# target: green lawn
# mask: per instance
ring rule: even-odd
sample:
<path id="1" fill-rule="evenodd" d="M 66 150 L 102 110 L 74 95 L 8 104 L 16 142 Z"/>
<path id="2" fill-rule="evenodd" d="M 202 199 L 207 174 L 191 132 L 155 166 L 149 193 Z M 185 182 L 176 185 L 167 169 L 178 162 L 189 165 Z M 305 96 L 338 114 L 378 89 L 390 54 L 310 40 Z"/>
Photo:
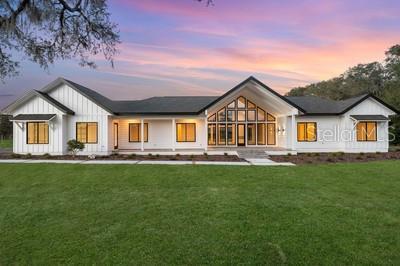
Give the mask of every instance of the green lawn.
<path id="1" fill-rule="evenodd" d="M 0 265 L 17 264 L 186 264 L 251 264 L 330 265 L 351 264 L 400 265 L 400 163 L 395 161 L 370 163 L 285 167 L 162 166 L 130 165 L 23 165 L 12 164 L 0 165 Z"/>
<path id="2" fill-rule="evenodd" d="M 12 148 L 12 139 L 0 139 L 0 148 Z"/>

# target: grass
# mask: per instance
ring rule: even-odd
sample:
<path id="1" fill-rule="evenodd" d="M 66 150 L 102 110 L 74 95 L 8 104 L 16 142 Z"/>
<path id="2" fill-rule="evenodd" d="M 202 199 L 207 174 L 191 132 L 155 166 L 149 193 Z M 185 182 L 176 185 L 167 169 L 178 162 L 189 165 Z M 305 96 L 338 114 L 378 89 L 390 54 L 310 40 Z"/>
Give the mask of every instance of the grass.
<path id="1" fill-rule="evenodd" d="M 0 265 L 19 264 L 247 264 L 331 265 L 354 264 L 395 265 L 400 263 L 400 203 L 399 199 L 400 183 L 400 163 L 395 161 L 328 165 L 310 165 L 294 167 L 264 167 L 105 165 L 74 165 L 34 164 L 26 165 L 6 164 L 0 165 Z"/>
<path id="2" fill-rule="evenodd" d="M 12 139 L 0 139 L 0 148 L 12 148 Z"/>

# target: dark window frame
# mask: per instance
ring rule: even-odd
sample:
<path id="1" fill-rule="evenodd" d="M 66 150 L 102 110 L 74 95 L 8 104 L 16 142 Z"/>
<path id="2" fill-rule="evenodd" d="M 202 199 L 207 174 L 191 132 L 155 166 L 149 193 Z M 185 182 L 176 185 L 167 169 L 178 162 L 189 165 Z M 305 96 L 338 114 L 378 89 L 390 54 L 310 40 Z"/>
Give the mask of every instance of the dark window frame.
<path id="1" fill-rule="evenodd" d="M 317 142 L 318 138 L 317 131 L 317 122 L 297 122 L 297 142 Z M 308 124 L 314 124 L 314 131 L 315 139 L 313 140 L 308 140 Z M 305 124 L 304 131 L 304 140 L 299 140 L 299 133 L 298 128 L 300 124 Z"/>
<path id="2" fill-rule="evenodd" d="M 128 142 L 133 143 L 140 143 L 141 141 L 141 123 L 129 123 L 128 126 Z M 138 125 L 138 134 L 139 138 L 136 142 L 136 140 L 131 140 L 131 125 Z M 144 130 L 143 132 L 147 131 L 147 134 L 143 134 L 147 137 L 144 140 L 144 142 L 148 142 L 148 136 L 149 138 L 148 129 L 148 123 L 143 123 L 144 125 Z"/>
<path id="3" fill-rule="evenodd" d="M 246 112 L 246 121 L 249 122 L 256 122 L 257 120 L 257 110 L 255 109 L 248 109 Z M 250 120 L 249 117 L 249 113 L 252 112 L 254 113 L 254 119 Z"/>
<path id="4" fill-rule="evenodd" d="M 30 144 L 28 145 L 35 144 L 49 144 L 49 126 L 48 122 L 27 122 L 26 125 L 26 144 Z M 39 140 L 39 124 L 46 124 L 47 126 L 47 142 L 40 143 Z M 29 143 L 29 137 L 28 139 L 29 133 L 29 124 L 36 124 L 36 138 L 34 143 Z"/>
<path id="5" fill-rule="evenodd" d="M 236 145 L 237 134 L 236 133 L 237 129 L 236 127 L 236 123 L 227 123 L 226 126 L 226 145 L 228 145 L 232 146 Z M 233 143 L 229 143 L 228 134 L 228 129 L 229 127 L 233 128 L 234 135 L 233 138 Z"/>
<path id="6" fill-rule="evenodd" d="M 267 119 L 267 112 L 262 108 L 258 106 L 257 107 L 257 113 L 256 111 L 257 115 L 257 121 L 260 122 L 265 122 Z M 259 110 L 264 113 L 264 120 L 260 120 L 259 117 Z"/>
<path id="7" fill-rule="evenodd" d="M 227 145 L 227 125 L 224 123 L 220 123 L 219 125 L 218 123 L 217 129 L 218 127 L 217 132 L 218 132 L 217 139 L 217 144 L 220 145 Z M 225 130 L 225 134 L 224 143 L 220 142 L 220 128 L 224 128 Z"/>
<path id="8" fill-rule="evenodd" d="M 197 130 L 196 127 L 196 123 L 176 123 L 176 142 L 180 143 L 187 142 L 196 142 L 197 137 L 196 130 Z M 193 124 L 194 126 L 194 139 L 195 140 L 191 141 L 186 140 L 188 139 L 187 134 L 187 125 L 191 125 Z M 178 125 L 185 125 L 185 140 L 178 140 Z"/>
<path id="9" fill-rule="evenodd" d="M 216 115 L 217 113 L 217 122 L 226 122 L 227 120 L 227 111 L 225 107 L 222 108 L 218 111 L 217 111 Z M 220 120 L 220 114 L 219 114 L 222 110 L 224 113 L 224 118 L 225 118 L 224 120 Z"/>
<path id="10" fill-rule="evenodd" d="M 246 133 L 247 137 L 246 144 L 249 145 L 257 145 L 257 123 L 247 123 L 247 127 L 246 125 L 247 131 Z M 254 139 L 254 143 L 250 143 L 249 140 L 249 135 L 250 137 L 249 131 L 250 125 L 253 125 L 254 130 L 254 134 L 255 138 Z"/>
<path id="11" fill-rule="evenodd" d="M 267 136 L 266 145 L 276 145 L 276 123 L 266 123 L 266 134 Z M 269 143 L 269 137 L 268 130 L 269 125 L 273 125 L 274 130 L 273 139 L 273 143 Z"/>
<path id="12" fill-rule="evenodd" d="M 378 132 L 377 127 L 378 129 L 377 122 L 375 121 L 358 121 L 356 125 L 356 134 L 357 142 L 376 142 L 378 141 L 377 130 Z M 366 128 L 365 135 L 365 140 L 359 140 L 358 137 L 358 130 L 357 128 L 358 124 L 365 124 L 365 130 Z M 368 137 L 367 130 L 368 132 L 368 127 L 367 127 L 369 123 L 374 124 L 375 126 L 375 139 L 373 140 L 369 140 Z"/>
<path id="13" fill-rule="evenodd" d="M 211 123 L 207 125 L 207 144 L 210 146 L 216 146 L 217 144 L 217 124 L 215 123 Z M 212 127 L 214 127 L 214 131 L 215 141 L 214 143 L 210 143 L 209 132 Z"/>
<path id="14" fill-rule="evenodd" d="M 232 109 L 228 109 L 226 112 L 226 121 L 229 122 L 236 122 L 237 120 L 237 114 L 236 110 Z M 228 114 L 229 112 L 234 113 L 234 120 L 229 120 L 228 118 Z"/>
<path id="15" fill-rule="evenodd" d="M 98 144 L 98 122 L 76 122 L 76 140 L 78 140 L 78 128 L 78 124 L 86 124 L 86 142 L 82 141 L 79 140 L 81 142 L 85 144 Z M 96 142 L 88 142 L 88 125 L 91 124 L 96 124 Z"/>

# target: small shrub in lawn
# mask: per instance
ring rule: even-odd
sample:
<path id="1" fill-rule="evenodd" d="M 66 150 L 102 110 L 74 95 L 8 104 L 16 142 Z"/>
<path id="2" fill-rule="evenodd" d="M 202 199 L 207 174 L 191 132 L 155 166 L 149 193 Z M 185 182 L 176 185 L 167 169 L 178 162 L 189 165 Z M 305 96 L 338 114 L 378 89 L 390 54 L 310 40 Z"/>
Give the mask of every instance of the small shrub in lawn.
<path id="1" fill-rule="evenodd" d="M 156 157 L 159 158 L 160 156 L 160 154 L 156 154 Z"/>
<path id="2" fill-rule="evenodd" d="M 318 153 L 314 153 L 314 157 L 319 157 L 321 155 Z"/>
<path id="3" fill-rule="evenodd" d="M 29 159 L 32 158 L 32 154 L 31 153 L 27 153 L 25 157 L 25 158 Z"/>
<path id="4" fill-rule="evenodd" d="M 286 155 L 288 156 L 292 156 L 292 154 L 290 152 Z"/>
<path id="5" fill-rule="evenodd" d="M 228 156 L 228 153 L 226 152 L 225 151 L 224 156 Z"/>
<path id="6" fill-rule="evenodd" d="M 359 155 L 362 156 L 364 155 L 364 152 L 360 152 Z"/>
<path id="7" fill-rule="evenodd" d="M 118 156 L 119 155 L 118 151 L 112 151 L 111 156 Z"/>
<path id="8" fill-rule="evenodd" d="M 326 161 L 329 162 L 334 162 L 336 161 L 332 158 L 327 158 Z"/>
<path id="9" fill-rule="evenodd" d="M 339 155 L 336 153 L 332 153 L 331 156 L 333 157 L 337 157 Z"/>
<path id="10" fill-rule="evenodd" d="M 46 159 L 52 158 L 50 157 L 52 156 L 48 153 L 44 153 L 46 154 L 43 154 L 43 157 Z"/>
<path id="11" fill-rule="evenodd" d="M 181 155 L 178 153 L 177 152 L 176 157 L 179 157 Z"/>
<path id="12" fill-rule="evenodd" d="M 307 153 L 306 155 L 307 157 L 311 157 L 312 155 L 312 153 Z"/>
<path id="13" fill-rule="evenodd" d="M 178 159 L 175 157 L 172 157 L 169 159 L 174 161 Z"/>
<path id="14" fill-rule="evenodd" d="M 190 156 L 190 159 L 194 159 L 194 155 L 192 153 Z"/>
<path id="15" fill-rule="evenodd" d="M 152 153 L 148 153 L 148 156 L 151 157 L 152 157 Z"/>
<path id="16" fill-rule="evenodd" d="M 355 158 L 358 160 L 362 160 L 363 158 L 363 157 L 359 155 Z"/>
<path id="17" fill-rule="evenodd" d="M 346 154 L 343 152 L 338 152 L 338 155 L 342 157 L 343 156 Z"/>
<path id="18" fill-rule="evenodd" d="M 202 154 L 207 157 L 209 155 L 207 154 L 209 153 L 205 152 Z"/>
<path id="19" fill-rule="evenodd" d="M 130 154 L 128 156 L 129 159 L 136 158 L 136 154 L 134 153 Z"/>
<path id="20" fill-rule="evenodd" d="M 379 155 L 382 153 L 378 151 L 377 150 L 376 154 Z"/>

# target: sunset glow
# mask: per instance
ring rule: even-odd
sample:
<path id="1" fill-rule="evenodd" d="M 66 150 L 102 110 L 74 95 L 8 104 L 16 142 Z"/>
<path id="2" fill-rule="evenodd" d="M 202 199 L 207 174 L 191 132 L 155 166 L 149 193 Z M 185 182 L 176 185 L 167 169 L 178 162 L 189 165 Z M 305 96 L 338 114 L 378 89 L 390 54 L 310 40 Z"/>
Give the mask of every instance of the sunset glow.
<path id="1" fill-rule="evenodd" d="M 29 89 L 39 89 L 58 76 L 62 76 L 97 90 L 113 99 L 138 99 L 158 95 L 214 95 L 221 94 L 249 76 L 253 75 L 282 94 L 295 87 L 330 78 L 338 75 L 356 64 L 383 60 L 385 50 L 399 42 L 400 19 L 399 15 L 400 7 L 399 2 L 386 0 L 376 1 L 313 1 L 215 0 L 213 7 L 191 0 L 148 0 L 144 1 L 114 0 L 109 2 L 113 20 L 118 23 L 121 34 L 120 54 L 115 58 L 115 69 L 111 68 L 99 54 L 97 60 L 98 68 L 94 70 L 79 67 L 75 61 L 58 62 L 47 72 L 35 65 L 26 61 L 21 62 L 21 75 L 0 85 L 1 105 L 5 104 Z"/>

